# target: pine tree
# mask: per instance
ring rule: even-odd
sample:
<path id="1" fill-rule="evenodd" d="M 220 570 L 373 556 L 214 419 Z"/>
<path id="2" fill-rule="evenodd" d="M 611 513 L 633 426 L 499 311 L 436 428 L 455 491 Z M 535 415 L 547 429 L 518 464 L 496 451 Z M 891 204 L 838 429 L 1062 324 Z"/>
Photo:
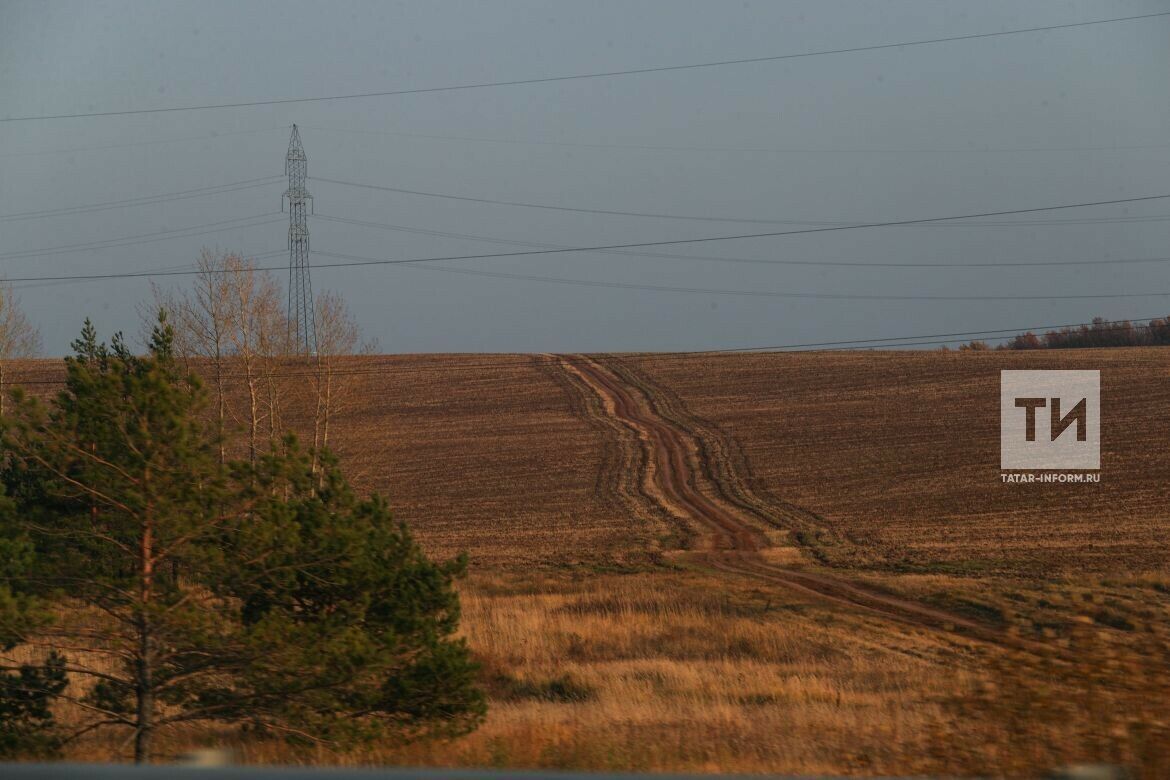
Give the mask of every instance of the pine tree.
<path id="1" fill-rule="evenodd" d="M 13 417 L 4 421 L 3 483 L 11 500 L 1 525 L 3 543 L 32 549 L 23 571 L 0 571 L 0 618 L 10 638 L 45 650 L 38 675 L 55 666 L 89 683 L 44 694 L 86 715 L 81 731 L 116 727 L 133 731 L 135 761 L 150 761 L 156 731 L 193 720 L 239 724 L 299 741 L 344 744 L 389 734 L 458 733 L 474 727 L 485 712 L 467 647 L 454 637 L 460 613 L 453 582 L 466 568 L 462 557 L 444 565 L 430 562 L 380 497 L 357 498 L 328 453 L 304 453 L 291 438 L 255 462 L 221 463 L 217 428 L 201 383 L 178 369 L 170 327 L 161 316 L 146 356 L 135 356 L 118 336 L 106 347 L 88 322 L 67 361 L 66 388 L 46 407 L 17 393 Z M 63 617 L 50 625 L 38 624 L 33 595 Z M 29 603 L 25 609 L 5 608 L 4 593 Z M 1 668 L 20 673 L 20 665 L 5 663 Z"/>

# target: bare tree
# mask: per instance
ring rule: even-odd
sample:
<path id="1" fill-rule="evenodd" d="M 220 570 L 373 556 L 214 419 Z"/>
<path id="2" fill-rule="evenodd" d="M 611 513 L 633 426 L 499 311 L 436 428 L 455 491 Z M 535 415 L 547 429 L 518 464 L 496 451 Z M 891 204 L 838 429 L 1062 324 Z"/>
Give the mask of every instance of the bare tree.
<path id="1" fill-rule="evenodd" d="M 279 434 L 281 391 L 275 367 L 286 351 L 286 329 L 279 284 L 271 273 L 257 269 L 254 261 L 233 253 L 218 254 L 204 249 L 198 261 L 199 272 L 190 290 L 155 290 L 156 304 L 170 313 L 175 333 L 175 349 L 178 356 L 189 361 L 193 358 L 205 365 L 210 374 L 215 406 L 221 431 L 226 429 L 229 419 L 243 424 L 248 432 L 248 453 L 253 461 L 259 449 L 262 430 L 265 426 L 270 437 Z M 241 415 L 233 403 L 233 390 L 242 386 L 247 408 Z M 227 460 L 226 445 L 220 444 L 221 463 Z"/>
<path id="2" fill-rule="evenodd" d="M 284 355 L 286 326 L 281 304 L 281 290 L 272 273 L 257 270 L 253 261 L 234 255 L 224 257 L 222 271 L 226 276 L 230 297 L 228 301 L 229 340 L 246 389 L 248 406 L 248 443 L 249 459 L 254 463 L 259 450 L 262 423 L 269 420 L 269 435 L 273 436 L 279 428 L 271 422 L 279 416 L 279 394 L 274 365 Z"/>
<path id="3" fill-rule="evenodd" d="M 354 386 L 352 381 L 345 381 L 343 365 L 347 356 L 373 353 L 377 349 L 374 341 L 362 342 L 360 330 L 344 300 L 335 293 L 330 292 L 318 297 L 315 304 L 317 351 L 313 373 L 314 416 L 313 421 L 313 446 L 315 451 L 328 446 L 331 421 L 352 397 Z"/>
<path id="4" fill-rule="evenodd" d="M 19 301 L 11 284 L 0 282 L 0 416 L 5 412 L 5 366 L 10 360 L 33 357 L 39 353 L 41 346 L 40 332 L 28 319 L 19 305 Z"/>
<path id="5" fill-rule="evenodd" d="M 286 323 L 287 319 L 281 310 L 278 300 L 271 327 L 262 331 L 258 340 L 259 351 L 264 356 L 259 365 L 262 380 L 267 420 L 267 433 L 269 441 L 279 441 L 283 433 L 283 411 L 287 382 L 282 372 L 290 351 L 289 335 Z"/>
<path id="6" fill-rule="evenodd" d="M 362 341 L 361 332 L 342 297 L 326 292 L 315 301 L 317 352 L 309 357 L 295 355 L 290 343 L 281 285 L 272 273 L 258 269 L 253 261 L 236 254 L 218 254 L 205 250 L 198 259 L 199 272 L 191 289 L 155 289 L 155 304 L 168 312 L 175 331 L 175 354 L 208 374 L 221 431 L 232 421 L 245 427 L 248 457 L 254 462 L 266 443 L 280 440 L 286 426 L 286 410 L 297 411 L 288 421 L 317 452 L 330 445 L 334 417 L 350 402 L 354 383 L 345 380 L 344 361 L 349 356 L 372 353 L 376 345 Z M 226 448 L 221 444 L 221 461 L 227 462 Z"/>

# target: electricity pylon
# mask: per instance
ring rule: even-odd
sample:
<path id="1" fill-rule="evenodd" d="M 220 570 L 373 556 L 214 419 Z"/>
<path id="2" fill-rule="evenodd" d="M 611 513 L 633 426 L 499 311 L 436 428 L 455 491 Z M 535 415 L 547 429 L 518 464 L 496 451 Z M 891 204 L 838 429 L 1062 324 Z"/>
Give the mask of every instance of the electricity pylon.
<path id="1" fill-rule="evenodd" d="M 288 320 L 289 349 L 293 352 L 311 356 L 316 354 L 317 346 L 314 306 L 310 276 L 309 255 L 310 250 L 307 218 L 312 199 L 306 187 L 307 173 L 307 160 L 296 125 L 294 123 L 286 158 L 285 171 L 288 177 L 288 188 L 282 197 L 282 208 L 287 200 L 290 218 L 288 240 L 289 255 Z"/>

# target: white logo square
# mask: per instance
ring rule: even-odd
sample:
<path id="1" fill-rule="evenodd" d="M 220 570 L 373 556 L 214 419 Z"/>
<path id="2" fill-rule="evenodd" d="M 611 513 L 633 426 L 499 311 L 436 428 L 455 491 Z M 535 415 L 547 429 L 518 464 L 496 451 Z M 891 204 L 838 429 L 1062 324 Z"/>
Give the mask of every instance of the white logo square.
<path id="1" fill-rule="evenodd" d="M 1001 470 L 1044 470 L 1067 469 L 1096 470 L 1100 469 L 1100 370 L 1002 370 L 1001 375 Z"/>

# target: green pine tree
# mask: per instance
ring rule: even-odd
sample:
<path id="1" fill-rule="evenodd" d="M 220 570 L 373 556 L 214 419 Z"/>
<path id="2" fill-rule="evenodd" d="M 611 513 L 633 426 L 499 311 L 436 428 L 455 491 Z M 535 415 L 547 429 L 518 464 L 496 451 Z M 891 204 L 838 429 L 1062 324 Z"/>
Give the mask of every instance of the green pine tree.
<path id="1" fill-rule="evenodd" d="M 466 570 L 463 558 L 442 565 L 430 562 L 380 497 L 356 497 L 328 453 L 304 453 L 291 437 L 255 463 L 220 464 L 218 432 L 199 381 L 181 372 L 173 356 L 171 330 L 161 316 L 146 356 L 134 356 L 119 337 L 103 346 L 88 321 L 67 362 L 66 387 L 47 407 L 17 392 L 12 416 L 3 421 L 3 483 L 10 499 L 0 510 L 0 544 L 26 551 L 21 566 L 0 567 L 0 638 L 10 645 L 31 639 L 54 654 L 23 672 L 38 675 L 42 700 L 65 702 L 87 717 L 78 732 L 117 727 L 133 732 L 135 761 L 150 761 L 156 731 L 193 720 L 232 723 L 298 741 L 345 745 L 359 739 L 461 733 L 478 725 L 485 708 L 466 645 L 455 637 L 460 609 L 452 581 Z M 55 687 L 58 669 L 87 684 Z M 14 696 L 0 677 L 0 712 Z M 42 733 L 49 731 L 44 710 L 36 715 Z M 22 674 L 21 665 L 2 664 L 0 669 Z M 60 619 L 46 625 L 47 604 Z"/>

